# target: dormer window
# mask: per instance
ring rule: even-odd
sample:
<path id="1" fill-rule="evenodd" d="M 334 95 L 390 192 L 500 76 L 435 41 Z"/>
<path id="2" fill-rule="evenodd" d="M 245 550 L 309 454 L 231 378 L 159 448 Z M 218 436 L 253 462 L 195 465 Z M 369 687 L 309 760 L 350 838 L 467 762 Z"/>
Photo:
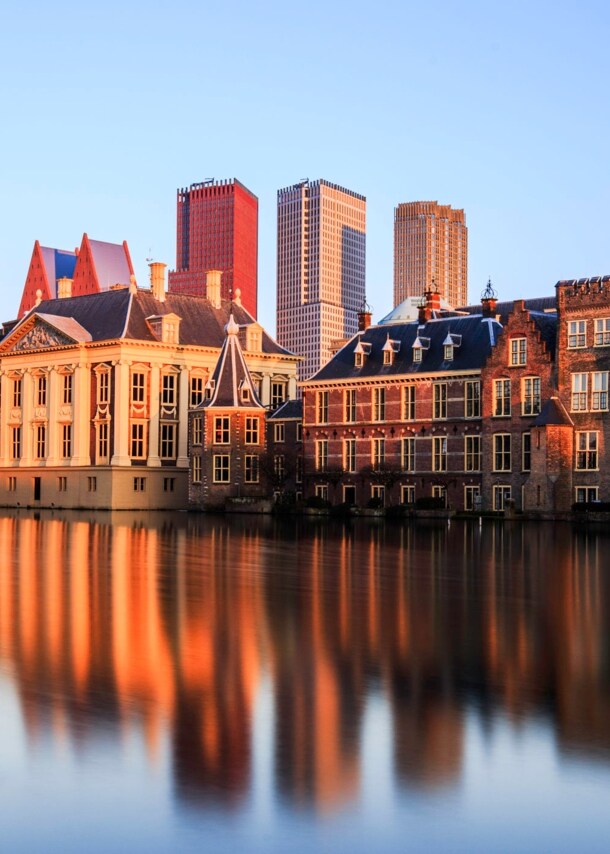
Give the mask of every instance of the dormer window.
<path id="1" fill-rule="evenodd" d="M 205 399 L 210 400 L 213 394 L 215 386 L 215 380 L 210 379 L 207 384 L 205 388 Z"/>
<path id="2" fill-rule="evenodd" d="M 240 394 L 240 400 L 245 403 L 250 401 L 250 391 L 247 385 L 242 381 L 239 388 Z"/>
<path id="3" fill-rule="evenodd" d="M 246 329 L 246 349 L 250 352 L 262 352 L 262 327 L 256 323 L 251 323 Z"/>
<path id="4" fill-rule="evenodd" d="M 383 365 L 389 365 L 393 364 L 395 355 L 400 350 L 400 342 L 390 339 L 388 334 L 387 339 L 382 349 L 383 353 Z"/>
<path id="5" fill-rule="evenodd" d="M 454 357 L 454 349 L 453 344 L 444 344 L 444 361 L 452 361 Z"/>
<path id="6" fill-rule="evenodd" d="M 413 344 L 412 350 L 413 354 L 413 362 L 418 363 L 422 361 L 423 351 L 429 349 L 430 345 L 430 338 L 421 336 L 418 334 Z"/>
<path id="7" fill-rule="evenodd" d="M 444 361 L 451 361 L 454 359 L 455 349 L 461 345 L 462 336 L 454 333 L 448 333 L 443 343 L 444 351 Z"/>
<path id="8" fill-rule="evenodd" d="M 177 315 L 173 313 L 162 315 L 150 316 L 146 319 L 151 331 L 157 340 L 167 344 L 179 344 L 179 334 L 181 318 Z"/>
<path id="9" fill-rule="evenodd" d="M 420 363 L 422 360 L 422 350 L 421 346 L 415 346 L 414 344 L 413 349 L 413 362 L 416 363 Z"/>
<path id="10" fill-rule="evenodd" d="M 367 342 L 363 342 L 359 339 L 358 343 L 354 349 L 354 363 L 356 367 L 361 367 L 364 365 L 365 357 L 370 354 L 371 348 L 371 344 Z"/>

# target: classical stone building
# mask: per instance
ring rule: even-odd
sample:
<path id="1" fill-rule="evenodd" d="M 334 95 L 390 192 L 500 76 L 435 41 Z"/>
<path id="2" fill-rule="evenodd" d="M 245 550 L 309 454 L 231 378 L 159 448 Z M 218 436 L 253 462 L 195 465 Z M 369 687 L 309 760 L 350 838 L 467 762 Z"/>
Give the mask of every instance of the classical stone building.
<path id="1" fill-rule="evenodd" d="M 221 300 L 218 276 L 210 279 L 207 298 L 165 293 L 163 264 L 152 264 L 150 290 L 137 288 L 133 278 L 130 285 L 81 296 L 70 296 L 72 281 L 66 277 L 57 282 L 56 298 L 42 299 L 39 292 L 35 303 L 21 320 L 7 324 L 0 345 L 0 503 L 6 506 L 123 508 L 175 508 L 187 506 L 188 468 L 188 410 L 201 402 L 225 338 L 224 329 L 231 313 L 257 395 L 264 406 L 276 407 L 295 392 L 298 358 L 279 346 L 238 302 Z"/>

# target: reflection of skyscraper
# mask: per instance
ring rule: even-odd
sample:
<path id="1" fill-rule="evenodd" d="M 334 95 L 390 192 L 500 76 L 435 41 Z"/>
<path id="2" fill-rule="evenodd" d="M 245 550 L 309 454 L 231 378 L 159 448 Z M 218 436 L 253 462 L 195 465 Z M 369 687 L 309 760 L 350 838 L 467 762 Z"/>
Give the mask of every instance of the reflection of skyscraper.
<path id="1" fill-rule="evenodd" d="M 177 191 L 177 247 L 176 270 L 169 273 L 168 286 L 171 292 L 206 295 L 206 271 L 222 270 L 222 299 L 229 299 L 240 288 L 242 305 L 256 318 L 257 310 L 258 198 L 236 179 L 218 181 L 212 180 L 195 184 Z"/>
<path id="2" fill-rule="evenodd" d="M 330 355 L 331 342 L 355 334 L 357 330 L 357 314 L 365 298 L 365 249 L 366 197 L 323 180 L 305 181 L 278 191 L 277 302 L 277 340 L 288 349 L 306 357 L 300 368 L 299 378 L 309 377 L 326 362 Z"/>
<path id="3" fill-rule="evenodd" d="M 395 210 L 394 229 L 394 306 L 398 305 L 410 296 L 420 296 L 434 283 L 442 298 L 454 306 L 466 305 L 467 301 L 467 229 L 463 210 L 454 209 L 449 205 L 440 205 L 436 202 L 412 202 L 400 204 Z"/>

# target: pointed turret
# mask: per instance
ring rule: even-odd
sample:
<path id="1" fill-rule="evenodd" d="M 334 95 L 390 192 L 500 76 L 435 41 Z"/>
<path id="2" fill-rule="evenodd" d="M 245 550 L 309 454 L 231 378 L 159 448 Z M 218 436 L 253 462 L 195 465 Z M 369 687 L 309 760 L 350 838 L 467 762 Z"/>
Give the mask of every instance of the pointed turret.
<path id="1" fill-rule="evenodd" d="M 240 328 L 231 313 L 225 328 L 226 337 L 221 350 L 218 361 L 207 387 L 207 398 L 204 402 L 205 408 L 247 408 L 264 409 L 263 405 L 259 399 L 244 357 L 239 338 Z"/>

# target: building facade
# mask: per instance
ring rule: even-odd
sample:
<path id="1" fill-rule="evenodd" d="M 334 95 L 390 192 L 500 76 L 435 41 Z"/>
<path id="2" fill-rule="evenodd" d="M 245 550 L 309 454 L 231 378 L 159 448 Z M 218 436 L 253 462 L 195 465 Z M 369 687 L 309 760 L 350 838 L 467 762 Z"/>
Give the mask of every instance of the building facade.
<path id="1" fill-rule="evenodd" d="M 425 290 L 433 284 L 444 300 L 454 307 L 466 304 L 468 280 L 468 234 L 464 211 L 460 209 L 454 209 L 449 205 L 440 205 L 435 201 L 400 203 L 395 209 L 394 224 L 394 307 L 409 297 L 421 297 Z"/>
<path id="2" fill-rule="evenodd" d="M 223 301 L 218 290 L 207 298 L 165 293 L 163 264 L 152 264 L 151 290 L 131 286 L 77 297 L 69 296 L 70 280 L 60 281 L 60 298 L 39 301 L 20 322 L 5 324 L 5 334 L 0 343 L 0 503 L 6 506 L 133 509 L 188 507 L 188 410 L 200 404 L 225 338 L 223 331 L 231 312 L 258 399 L 266 406 L 277 406 L 296 392 L 296 367 L 299 359 L 280 347 L 237 301 Z"/>
<path id="3" fill-rule="evenodd" d="M 366 197 L 323 180 L 305 181 L 278 191 L 277 224 L 277 337 L 282 346 L 305 357 L 298 371 L 301 379 L 310 377 L 330 358 L 333 341 L 351 337 L 357 331 L 357 314 L 365 299 L 366 222 Z"/>
<path id="4" fill-rule="evenodd" d="M 258 198 L 237 179 L 213 180 L 195 184 L 177 191 L 177 236 L 176 269 L 169 272 L 169 292 L 206 296 L 206 273 L 211 270 L 222 271 L 222 299 L 230 299 L 239 289 L 242 304 L 253 317 L 257 317 L 258 223 Z"/>

